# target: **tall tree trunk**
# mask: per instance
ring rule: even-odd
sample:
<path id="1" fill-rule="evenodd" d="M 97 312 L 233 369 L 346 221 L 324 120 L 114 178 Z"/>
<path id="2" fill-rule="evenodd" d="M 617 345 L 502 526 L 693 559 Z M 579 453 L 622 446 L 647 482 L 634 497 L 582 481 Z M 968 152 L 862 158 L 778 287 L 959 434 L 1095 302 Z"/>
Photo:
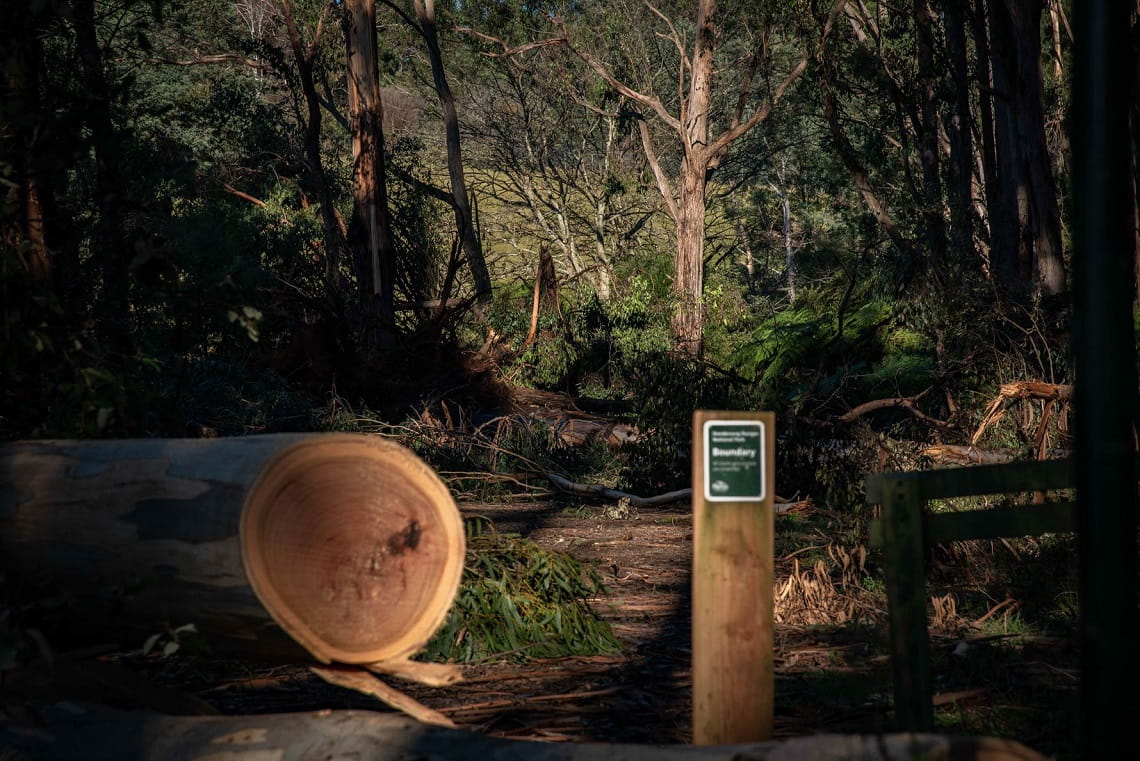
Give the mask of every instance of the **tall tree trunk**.
<path id="1" fill-rule="evenodd" d="M 395 249 L 391 232 L 388 207 L 382 125 L 383 112 L 378 79 L 375 0 L 344 0 L 344 19 L 350 118 L 353 138 L 353 212 L 348 231 L 348 244 L 353 258 L 363 322 L 362 337 L 366 353 L 383 352 L 392 348 L 395 342 L 394 293 Z"/>
<path id="2" fill-rule="evenodd" d="M 0 55 L 10 64 L 0 69 L 0 123 L 7 127 L 0 131 L 0 166 L 8 166 L 6 189 L 0 196 L 11 212 L 5 215 L 0 238 L 11 252 L 19 252 L 22 267 L 33 284 L 33 291 L 5 293 L 5 307 L 18 301 L 43 305 L 42 296 L 51 291 L 63 309 L 60 316 L 76 325 L 85 319 L 87 303 L 79 269 L 79 258 L 73 220 L 61 216 L 55 194 L 56 179 L 68 158 L 50 147 L 60 140 L 58 122 L 45 102 L 46 91 L 43 41 L 51 34 L 55 11 L 46 7 L 35 13 L 20 4 L 8 3 L 0 6 Z"/>
<path id="3" fill-rule="evenodd" d="M 706 201 L 706 188 L 704 175 L 684 162 L 680 179 L 680 200 L 676 225 L 677 247 L 675 256 L 673 289 L 678 299 L 677 310 L 673 319 L 674 342 L 678 348 L 695 357 L 701 356 L 703 349 L 703 261 Z"/>
<path id="4" fill-rule="evenodd" d="M 970 11 L 969 17 L 975 52 L 975 61 L 980 91 L 978 95 L 979 130 L 981 139 L 980 151 L 985 207 L 989 270 L 991 278 L 1008 288 L 1016 282 L 1016 258 L 1011 248 L 1002 249 L 998 226 L 1004 223 L 1001 219 L 1002 210 L 995 135 L 995 125 L 992 72 L 984 0 L 979 0 Z"/>
<path id="5" fill-rule="evenodd" d="M 694 357 L 703 353 L 703 261 L 707 183 L 710 170 L 709 141 L 709 116 L 715 51 L 718 40 L 718 32 L 715 24 L 716 0 L 699 0 L 696 19 L 696 38 L 691 59 L 690 85 L 686 107 L 682 107 L 680 123 L 685 132 L 684 153 L 680 166 L 679 189 L 676 224 L 677 243 L 673 288 L 678 298 L 678 306 L 673 322 L 674 339 L 677 346 Z"/>
<path id="6" fill-rule="evenodd" d="M 971 128 L 970 93 L 965 26 L 966 0 L 947 0 L 944 9 L 946 46 L 949 63 L 947 81 L 951 99 L 946 125 L 950 151 L 947 173 L 951 229 L 950 240 L 955 259 L 967 267 L 975 263 L 973 241 L 973 191 L 972 174 L 973 154 Z"/>
<path id="7" fill-rule="evenodd" d="M 37 136 L 45 119 L 39 87 L 43 70 L 43 31 L 38 17 L 9 2 L 0 9 L 0 24 L 3 28 L 0 49 L 6 63 L 0 71 L 0 122 L 6 126 L 0 133 L 0 166 L 5 168 L 5 210 L 2 242 L 10 251 L 19 252 L 21 262 L 32 282 L 50 288 L 53 272 L 53 261 L 45 239 L 41 182 L 39 170 Z"/>
<path id="8" fill-rule="evenodd" d="M 779 197 L 781 204 L 783 239 L 785 250 L 785 272 L 786 288 L 791 306 L 795 306 L 796 300 L 794 247 L 793 245 L 790 202 L 790 198 L 785 186 L 785 177 L 786 161 L 781 167 L 778 177 L 780 184 L 770 182 L 769 185 Z M 751 272 L 749 280 L 751 286 Z"/>
<path id="9" fill-rule="evenodd" d="M 1034 291 L 1044 296 L 1059 296 L 1067 290 L 1061 233 L 1061 223 L 1051 162 L 1045 134 L 1041 62 L 1041 25 L 1043 8 L 1040 0 L 1006 0 L 1016 40 L 1017 92 L 1015 107 L 1019 147 L 1028 185 L 1029 236 L 1032 246 Z"/>
<path id="10" fill-rule="evenodd" d="M 929 268 L 936 272 L 944 266 L 946 257 L 946 224 L 943 211 L 939 153 L 939 133 L 937 76 L 934 59 L 934 38 L 932 16 L 928 0 L 915 0 L 913 10 L 917 35 L 917 51 L 921 124 L 914 125 L 918 132 L 919 156 L 922 173 L 923 225 L 925 230 L 927 249 L 925 258 Z"/>
<path id="11" fill-rule="evenodd" d="M 457 225 L 477 296 L 488 300 L 491 295 L 491 282 L 480 240 L 474 221 L 465 180 L 459 124 L 454 97 L 450 89 L 444 68 L 437 30 L 437 19 L 434 0 L 413 0 L 415 13 L 427 46 L 433 75 L 434 87 L 440 102 L 445 125 L 448 168 Z"/>
<path id="12" fill-rule="evenodd" d="M 997 259 L 999 271 L 1010 272 L 1010 282 L 1020 287 L 1031 280 L 1032 253 L 1023 232 L 1028 226 L 1028 183 L 1019 155 L 1016 109 L 1017 86 L 1016 45 L 1013 29 L 1004 5 L 1007 0 L 987 0 L 989 27 L 990 62 L 993 79 L 995 126 L 995 153 L 997 168 L 997 181 L 995 209 L 991 215 L 992 256 Z"/>
<path id="13" fill-rule="evenodd" d="M 88 97 L 85 120 L 90 132 L 95 162 L 94 192 L 98 214 L 93 253 L 99 264 L 101 276 L 102 318 L 108 349 L 124 355 L 132 350 L 130 332 L 129 271 L 130 251 L 121 224 L 126 183 L 120 170 L 121 154 L 120 140 L 112 118 L 111 94 L 104 67 L 102 51 L 98 41 L 93 0 L 73 0 L 72 5 L 76 43 L 82 66 L 83 85 Z"/>
<path id="14" fill-rule="evenodd" d="M 1016 207 L 1016 229 L 1003 231 L 1006 239 L 1015 235 L 1021 279 L 1038 295 L 1059 296 L 1067 291 L 1061 236 L 1060 215 L 1056 200 L 1056 190 L 1045 136 L 1041 64 L 1041 23 L 1043 8 L 1040 0 L 990 0 L 991 61 L 993 65 L 998 135 L 998 152 L 1003 208 Z"/>
<path id="15" fill-rule="evenodd" d="M 328 6 L 324 6 L 312 41 L 306 46 L 302 40 L 291 0 L 279 0 L 284 15 L 291 47 L 297 67 L 307 111 L 305 122 L 304 149 L 309 176 L 316 190 L 320 207 L 324 240 L 325 266 L 324 281 L 326 296 L 335 309 L 341 304 L 340 258 L 346 242 L 336 215 L 333 198 L 321 154 L 321 131 L 323 114 L 314 79 L 314 62 Z"/>

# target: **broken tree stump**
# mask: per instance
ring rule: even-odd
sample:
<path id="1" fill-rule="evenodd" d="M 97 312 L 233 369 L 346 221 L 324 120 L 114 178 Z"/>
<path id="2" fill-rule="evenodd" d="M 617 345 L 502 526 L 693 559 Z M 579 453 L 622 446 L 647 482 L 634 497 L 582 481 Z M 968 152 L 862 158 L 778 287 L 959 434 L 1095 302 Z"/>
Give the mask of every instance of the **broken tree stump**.
<path id="1" fill-rule="evenodd" d="M 107 629 L 144 635 L 190 622 L 219 651 L 280 657 L 283 643 L 297 642 L 319 661 L 361 664 L 405 659 L 423 646 L 443 620 L 457 592 L 464 561 L 463 523 L 447 488 L 426 464 L 404 447 L 382 437 L 345 434 L 282 434 L 203 440 L 31 441 L 0 445 L 0 569 L 22 584 L 51 579 L 77 599 L 103 599 L 115 608 L 103 621 L 82 620 L 93 636 L 105 636 Z"/>

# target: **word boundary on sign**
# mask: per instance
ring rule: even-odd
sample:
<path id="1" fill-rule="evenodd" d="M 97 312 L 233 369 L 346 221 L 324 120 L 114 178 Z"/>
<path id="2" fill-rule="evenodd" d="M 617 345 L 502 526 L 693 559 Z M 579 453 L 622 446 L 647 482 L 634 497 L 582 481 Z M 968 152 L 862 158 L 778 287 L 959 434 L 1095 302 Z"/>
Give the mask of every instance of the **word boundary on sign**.
<path id="1" fill-rule="evenodd" d="M 703 425 L 702 435 L 704 463 L 704 498 L 711 502 L 735 502 L 764 501 L 767 497 L 766 470 L 766 438 L 765 423 L 754 420 L 706 420 Z"/>

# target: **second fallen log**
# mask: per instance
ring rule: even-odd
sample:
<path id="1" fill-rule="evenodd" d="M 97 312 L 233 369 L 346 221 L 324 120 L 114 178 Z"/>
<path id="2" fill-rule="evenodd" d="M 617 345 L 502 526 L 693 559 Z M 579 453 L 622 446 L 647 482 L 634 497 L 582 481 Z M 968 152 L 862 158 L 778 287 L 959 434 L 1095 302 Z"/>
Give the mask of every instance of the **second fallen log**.
<path id="1" fill-rule="evenodd" d="M 463 522 L 447 489 L 432 470 L 408 449 L 382 437 L 341 434 L 294 434 L 202 440 L 39 441 L 0 445 L 0 570 L 19 580 L 54 579 L 76 598 L 111 594 L 120 608 L 118 626 L 138 632 L 192 621 L 207 639 L 223 640 L 227 649 L 256 655 L 278 626 L 320 662 L 365 663 L 405 659 L 421 648 L 443 621 L 458 589 L 464 558 Z"/>

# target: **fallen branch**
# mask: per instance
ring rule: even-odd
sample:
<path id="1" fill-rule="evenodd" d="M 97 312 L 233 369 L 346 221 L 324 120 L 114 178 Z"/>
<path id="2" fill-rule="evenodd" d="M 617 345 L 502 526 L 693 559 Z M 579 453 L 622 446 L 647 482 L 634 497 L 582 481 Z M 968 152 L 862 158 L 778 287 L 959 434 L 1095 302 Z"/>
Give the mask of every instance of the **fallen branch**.
<path id="1" fill-rule="evenodd" d="M 547 478 L 558 488 L 564 492 L 581 496 L 599 497 L 613 501 L 626 500 L 633 506 L 648 506 L 664 504 L 690 499 L 692 494 L 692 489 L 688 488 L 669 492 L 649 498 L 645 498 L 599 485 L 591 485 L 576 483 L 552 473 L 546 473 Z"/>
<path id="2" fill-rule="evenodd" d="M 1042 449 L 1045 445 L 1045 428 L 1052 413 L 1052 404 L 1056 402 L 1061 404 L 1062 408 L 1072 402 L 1073 386 L 1054 384 L 1035 381 L 1018 381 L 1004 384 L 1000 387 L 999 394 L 988 406 L 982 422 L 970 440 L 972 444 L 977 444 L 986 430 L 1003 417 L 1008 402 L 1027 399 L 1041 399 L 1049 403 L 1036 437 L 1038 448 Z"/>
<path id="3" fill-rule="evenodd" d="M 1002 452 L 983 450 L 971 445 L 934 445 L 923 449 L 921 454 L 932 459 L 935 463 L 944 464 L 970 465 L 989 464 L 1003 464 L 1012 462 L 1016 459 L 1014 455 Z"/>
<path id="4" fill-rule="evenodd" d="M 399 659 L 377 662 L 365 665 L 368 670 L 376 673 L 389 675 L 408 681 L 434 687 L 446 686 L 463 681 L 463 674 L 459 667 L 454 664 L 431 663 Z"/>
<path id="5" fill-rule="evenodd" d="M 184 67 L 204 65 L 235 64 L 260 71 L 271 72 L 275 71 L 272 66 L 256 59 L 233 54 L 216 54 L 214 55 L 202 55 L 192 59 L 178 60 L 159 58 L 151 58 L 148 62 L 152 64 Z"/>
<path id="6" fill-rule="evenodd" d="M 916 402 L 925 395 L 925 391 L 914 396 L 873 400 L 859 405 L 839 417 L 840 422 L 849 423 L 870 412 L 887 408 L 901 408 L 906 410 L 918 419 L 936 428 L 951 431 L 957 429 L 953 424 L 932 417 L 923 412 L 917 407 Z"/>
<path id="7" fill-rule="evenodd" d="M 385 683 L 367 672 L 355 667 L 312 667 L 311 671 L 331 684 L 375 697 L 385 704 L 423 723 L 438 726 L 452 728 L 456 726 L 452 720 L 435 710 L 425 706 L 409 696 Z"/>
<path id="8" fill-rule="evenodd" d="M 546 473 L 546 477 L 560 490 L 566 493 L 582 496 L 607 499 L 613 501 L 628 500 L 629 504 L 636 507 L 666 504 L 691 499 L 693 490 L 689 487 L 646 498 L 598 485 L 583 484 L 572 482 L 567 479 L 552 473 Z M 799 500 L 795 501 L 777 501 L 774 505 L 774 513 L 779 514 L 809 508 L 811 504 L 810 500 Z"/>

